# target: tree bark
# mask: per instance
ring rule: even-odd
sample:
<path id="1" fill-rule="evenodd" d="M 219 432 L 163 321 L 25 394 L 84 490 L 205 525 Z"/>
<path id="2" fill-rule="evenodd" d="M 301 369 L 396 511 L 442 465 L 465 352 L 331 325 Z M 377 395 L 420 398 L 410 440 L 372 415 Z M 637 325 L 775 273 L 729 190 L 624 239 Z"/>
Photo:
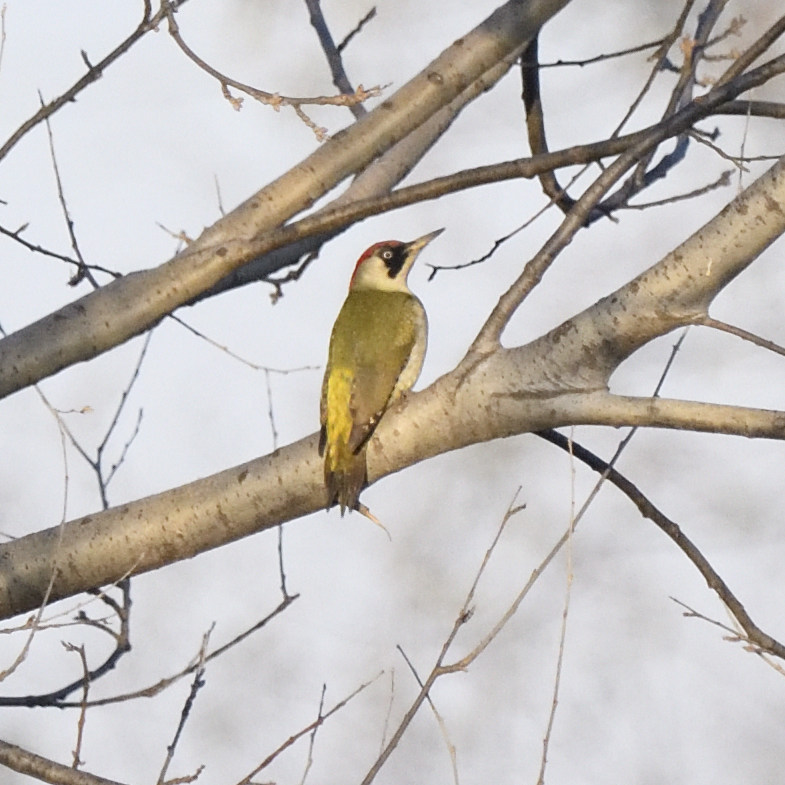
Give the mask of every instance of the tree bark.
<path id="1" fill-rule="evenodd" d="M 779 439 L 785 438 L 785 412 L 684 401 L 616 396 L 606 392 L 609 377 L 621 361 L 649 341 L 680 326 L 701 322 L 716 294 L 785 231 L 785 157 L 684 243 L 635 279 L 545 335 L 524 346 L 469 354 L 457 368 L 386 414 L 368 447 L 370 482 L 420 461 L 462 446 L 511 435 L 574 424 L 644 425 Z M 50 602 L 179 560 L 321 509 L 326 499 L 315 433 L 273 453 L 190 484 L 38 532 L 0 546 L 0 617 L 8 617 L 40 607 L 51 581 Z"/>

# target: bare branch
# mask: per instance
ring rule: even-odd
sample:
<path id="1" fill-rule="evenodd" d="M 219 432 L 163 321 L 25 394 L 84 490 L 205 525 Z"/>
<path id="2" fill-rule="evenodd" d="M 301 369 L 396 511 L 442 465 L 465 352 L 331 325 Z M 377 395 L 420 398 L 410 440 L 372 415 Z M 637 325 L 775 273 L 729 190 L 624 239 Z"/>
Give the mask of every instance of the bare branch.
<path id="1" fill-rule="evenodd" d="M 179 740 L 199 690 L 205 685 L 205 677 L 206 651 L 209 644 L 209 639 L 214 625 L 203 636 L 197 659 L 194 676 L 189 693 L 184 704 L 176 730 L 171 744 L 167 746 L 167 753 L 157 780 L 157 785 L 164 785 L 167 771 L 172 760 Z"/>
<path id="2" fill-rule="evenodd" d="M 465 661 L 447 666 L 444 661 L 458 632 L 470 619 L 473 612 L 472 607 L 476 590 L 503 532 L 511 519 L 525 507 L 515 505 L 515 498 L 508 508 L 489 547 L 486 551 L 461 608 L 450 631 L 444 641 L 433 668 L 423 683 L 417 676 L 420 689 L 389 741 L 385 744 L 360 785 L 369 785 L 374 779 L 392 753 L 397 747 L 403 735 L 425 701 L 429 699 L 430 691 L 437 679 L 446 674 L 466 669 L 469 663 Z M 406 660 L 406 656 L 399 646 L 399 650 Z"/>
<path id="3" fill-rule="evenodd" d="M 20 125 L 0 147 L 0 161 L 4 158 L 10 151 L 28 132 L 53 114 L 66 104 L 74 101 L 77 95 L 92 83 L 99 79 L 107 68 L 115 62 L 148 32 L 155 29 L 165 16 L 163 7 L 153 16 L 150 0 L 144 0 L 144 11 L 142 19 L 136 29 L 113 50 L 106 56 L 94 65 L 87 65 L 88 71 L 66 91 L 56 98 L 43 106 L 33 115 Z M 179 0 L 178 5 L 182 5 L 188 0 Z"/>
<path id="4" fill-rule="evenodd" d="M 122 783 L 68 767 L 4 741 L 0 741 L 0 764 L 5 766 L 19 773 L 39 779 L 52 785 L 123 785 Z"/>
<path id="5" fill-rule="evenodd" d="M 51 160 L 57 188 L 58 198 L 63 214 L 73 250 L 78 263 L 77 271 L 69 282 L 69 285 L 74 286 L 86 278 L 97 289 L 98 284 L 85 261 L 80 249 L 76 234 L 72 217 L 68 208 L 56 156 L 50 120 L 48 116 L 44 118 L 46 128 Z M 45 103 L 39 91 L 39 99 L 42 109 Z"/>
<path id="6" fill-rule="evenodd" d="M 341 56 L 340 49 L 335 45 L 322 11 L 320 0 L 306 0 L 306 6 L 308 7 L 311 23 L 317 33 L 319 40 L 328 62 L 332 74 L 334 86 L 344 95 L 352 95 L 356 93 L 346 73 Z M 356 119 L 367 113 L 361 102 L 347 104 Z M 375 88 L 378 95 L 380 88 Z"/>
<path id="7" fill-rule="evenodd" d="M 306 159 L 217 222 L 175 258 L 157 268 L 128 275 L 62 309 L 46 328 L 44 319 L 0 343 L 0 368 L 9 370 L 17 387 L 77 361 L 89 358 L 149 328 L 167 314 L 216 284 L 219 280 L 260 255 L 308 235 L 303 224 L 276 229 L 351 174 L 359 171 L 450 103 L 496 65 L 516 55 L 538 28 L 569 0 L 544 0 L 532 5 L 510 0 L 481 24 L 448 49 L 383 104 L 317 149 Z M 322 216 L 312 220 L 310 235 L 347 225 L 333 215 L 329 221 Z M 19 354 L 13 343 L 32 341 L 39 349 L 26 348 Z M 39 342 L 38 333 L 44 328 L 47 337 Z M 725 100 L 736 97 L 731 88 Z M 0 396 L 9 392 L 0 384 Z M 37 368 L 31 376 L 30 362 Z M 10 363 L 5 352 L 16 358 Z"/>
<path id="8" fill-rule="evenodd" d="M 744 607 L 697 547 L 683 532 L 679 526 L 660 511 L 649 500 L 635 485 L 597 456 L 581 446 L 571 442 L 557 432 L 550 431 L 538 435 L 563 449 L 572 450 L 577 458 L 596 471 L 601 472 L 634 503 L 644 517 L 653 521 L 684 553 L 699 571 L 709 586 L 726 606 L 744 630 L 751 642 L 760 648 L 780 658 L 785 660 L 785 646 L 758 628 L 747 613 Z"/>
<path id="9" fill-rule="evenodd" d="M 785 32 L 785 15 L 767 29 L 762 36 L 743 52 L 718 80 L 717 84 L 723 84 L 731 81 L 740 75 L 768 50 L 771 45 Z"/>
<path id="10" fill-rule="evenodd" d="M 346 48 L 356 35 L 360 33 L 367 23 L 371 21 L 376 15 L 376 8 L 374 5 L 359 21 L 356 25 L 344 38 L 337 47 L 337 50 L 339 54 Z"/>
<path id="11" fill-rule="evenodd" d="M 113 609 L 119 622 L 119 629 L 116 633 L 104 623 L 90 619 L 82 610 L 77 617 L 80 623 L 95 627 L 112 636 L 115 641 L 115 648 L 101 664 L 91 671 L 84 662 L 85 670 L 82 677 L 57 690 L 43 694 L 31 694 L 20 696 L 6 695 L 0 697 L 0 706 L 56 706 L 60 707 L 71 706 L 79 707 L 82 712 L 90 705 L 87 699 L 87 689 L 89 685 L 113 670 L 122 656 L 131 651 L 130 636 L 130 610 L 131 606 L 130 583 L 127 578 L 118 583 L 124 595 L 122 607 L 105 593 L 94 589 L 87 589 L 91 593 L 97 595 L 104 603 Z M 64 700 L 71 694 L 81 688 L 84 692 L 82 701 L 78 703 L 68 703 Z"/>
<path id="12" fill-rule="evenodd" d="M 197 661 L 191 663 L 180 671 L 173 675 L 162 679 L 152 685 L 124 694 L 88 701 L 88 707 L 97 706 L 103 706 L 137 699 L 154 697 L 184 677 L 195 673 L 199 663 Z M 205 655 L 204 662 L 207 663 L 221 656 L 226 652 L 266 626 L 268 622 L 282 613 L 300 596 L 288 594 L 278 606 L 266 616 L 224 644 L 218 647 Z M 61 700 L 56 705 L 60 708 L 73 708 L 82 704 Z"/>
<path id="13" fill-rule="evenodd" d="M 381 94 L 381 88 L 375 87 L 366 90 L 360 85 L 350 94 L 343 94 L 335 96 L 303 97 L 283 96 L 277 93 L 271 93 L 240 82 L 218 71 L 203 60 L 186 44 L 180 33 L 171 4 L 168 0 L 162 0 L 162 7 L 165 11 L 168 22 L 170 35 L 187 57 L 220 83 L 223 94 L 236 110 L 241 108 L 242 100 L 230 95 L 229 86 L 241 91 L 260 102 L 277 110 L 284 106 L 291 106 L 302 120 L 316 133 L 320 141 L 326 136 L 326 130 L 316 126 L 302 109 L 303 105 L 314 105 L 353 106 Z"/>
<path id="14" fill-rule="evenodd" d="M 382 675 L 381 673 L 372 679 L 363 683 L 345 698 L 337 703 L 325 713 L 320 712 L 319 717 L 315 721 L 291 736 L 278 747 L 247 775 L 240 780 L 236 785 L 253 785 L 252 780 L 257 774 L 263 770 L 285 750 L 302 737 L 310 734 L 332 716 L 343 708 L 358 695 L 377 680 Z"/>

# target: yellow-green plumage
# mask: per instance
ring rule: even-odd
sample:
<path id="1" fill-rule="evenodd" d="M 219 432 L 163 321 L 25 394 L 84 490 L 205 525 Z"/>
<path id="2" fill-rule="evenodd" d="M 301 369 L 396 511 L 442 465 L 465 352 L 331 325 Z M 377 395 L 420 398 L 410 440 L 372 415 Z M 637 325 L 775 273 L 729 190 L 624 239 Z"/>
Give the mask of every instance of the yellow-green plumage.
<path id="1" fill-rule="evenodd" d="M 437 230 L 407 243 L 391 240 L 374 244 L 360 256 L 350 282 L 349 292 L 332 330 L 327 366 L 322 387 L 319 453 L 324 456 L 324 475 L 327 507 L 339 504 L 342 516 L 346 509 L 357 509 L 372 518 L 367 509 L 357 501 L 367 479 L 366 452 L 368 441 L 388 407 L 415 383 L 422 367 L 427 341 L 427 323 L 423 306 L 408 288 L 407 279 L 410 269 L 421 250 L 443 230 Z"/>
<path id="2" fill-rule="evenodd" d="M 342 510 L 356 508 L 359 494 L 367 479 L 366 460 L 367 443 L 385 410 L 416 381 L 422 366 L 427 333 L 425 312 L 419 300 L 404 287 L 401 291 L 360 288 L 351 289 L 334 325 L 330 342 L 328 362 L 322 390 L 320 454 L 325 454 L 324 472 L 328 507 L 337 502 Z"/>

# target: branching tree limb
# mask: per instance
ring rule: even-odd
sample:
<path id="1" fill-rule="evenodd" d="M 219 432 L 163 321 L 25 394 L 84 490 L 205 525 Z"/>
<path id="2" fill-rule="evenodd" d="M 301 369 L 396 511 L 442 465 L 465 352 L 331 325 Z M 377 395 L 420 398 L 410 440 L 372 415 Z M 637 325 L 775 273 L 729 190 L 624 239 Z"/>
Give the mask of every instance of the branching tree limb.
<path id="1" fill-rule="evenodd" d="M 570 424 L 642 425 L 785 439 L 785 412 L 695 402 L 615 396 L 606 391 L 610 375 L 626 357 L 649 341 L 680 326 L 701 322 L 716 294 L 785 231 L 785 157 L 678 248 L 622 288 L 526 346 L 470 352 L 458 367 L 385 417 L 369 447 L 369 472 L 371 481 L 438 454 L 482 441 Z M 265 457 L 175 489 L 90 516 L 0 546 L 0 615 L 6 617 L 38 607 L 54 570 L 53 600 L 132 574 L 150 570 L 317 510 L 326 503 L 315 434 Z"/>
<path id="2" fill-rule="evenodd" d="M 302 238 L 337 230 L 357 220 L 407 202 L 409 193 L 396 196 L 352 204 L 275 229 L 278 225 L 313 202 L 353 170 L 357 171 L 459 95 L 463 77 L 468 83 L 487 74 L 493 65 L 485 66 L 493 54 L 504 60 L 517 51 L 506 28 L 499 41 L 487 33 L 506 23 L 516 22 L 519 35 L 531 34 L 532 17 L 507 19 L 502 7 L 460 44 L 455 44 L 387 102 L 318 149 L 310 157 L 205 231 L 203 235 L 177 257 L 157 268 L 136 272 L 117 280 L 0 341 L 0 398 L 74 363 L 89 359 L 149 328 L 174 309 L 194 299 L 226 276 L 259 256 Z M 779 56 L 727 84 L 714 89 L 644 135 L 637 152 L 653 149 L 657 143 L 690 127 L 695 122 L 743 93 L 785 71 L 785 56 Z M 543 251 L 532 283 L 523 281 L 533 270 L 525 271 L 522 285 L 532 286 L 561 247 L 568 243 L 588 205 L 593 206 L 631 162 L 617 160 L 611 174 L 604 173 L 566 217 L 567 224 Z M 467 58 L 464 50 L 473 35 L 479 39 L 475 57 Z M 451 77 L 434 89 L 429 77 L 443 72 Z M 509 301 L 520 299 L 520 292 L 510 292 Z M 497 320 L 492 329 L 497 335 L 503 324 Z M 413 98 L 418 89 L 426 97 Z M 538 9 L 537 4 L 527 4 L 526 9 Z"/>

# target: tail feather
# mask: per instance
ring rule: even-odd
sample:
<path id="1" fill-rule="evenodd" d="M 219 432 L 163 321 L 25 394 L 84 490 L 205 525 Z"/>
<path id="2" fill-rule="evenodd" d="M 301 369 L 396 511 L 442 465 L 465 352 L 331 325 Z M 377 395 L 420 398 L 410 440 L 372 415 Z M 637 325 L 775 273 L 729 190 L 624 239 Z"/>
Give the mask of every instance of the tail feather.
<path id="1" fill-rule="evenodd" d="M 342 517 L 347 509 L 353 510 L 357 508 L 359 496 L 367 480 L 367 474 L 366 451 L 364 447 L 355 454 L 347 451 L 340 455 L 332 455 L 329 449 L 326 457 L 324 474 L 327 491 L 327 508 L 335 504 L 339 504 Z"/>

